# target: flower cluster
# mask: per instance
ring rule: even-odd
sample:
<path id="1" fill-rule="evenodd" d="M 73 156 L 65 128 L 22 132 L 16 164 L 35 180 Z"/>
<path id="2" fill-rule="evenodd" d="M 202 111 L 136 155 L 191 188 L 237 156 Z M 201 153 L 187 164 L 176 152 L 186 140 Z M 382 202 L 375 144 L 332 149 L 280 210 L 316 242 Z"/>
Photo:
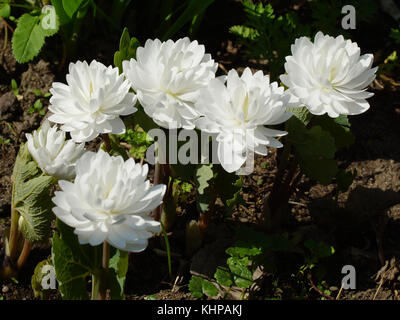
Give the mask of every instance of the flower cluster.
<path id="1" fill-rule="evenodd" d="M 27 135 L 29 151 L 44 172 L 58 177 L 61 190 L 55 193 L 53 211 L 60 220 L 73 227 L 81 244 L 97 245 L 105 241 L 115 247 L 126 251 L 137 252 L 145 249 L 149 238 L 160 229 L 160 224 L 149 217 L 149 212 L 160 205 L 166 191 L 166 185 L 151 186 L 147 178 L 148 166 L 135 163 L 133 159 L 125 161 L 120 157 L 113 157 L 101 150 L 96 153 L 84 151 L 84 142 L 91 141 L 100 134 L 120 134 L 125 132 L 125 125 L 120 117 L 132 114 L 137 111 L 135 105 L 138 99 L 146 114 L 158 125 L 167 129 L 192 129 L 196 128 L 215 136 L 218 144 L 218 158 L 225 171 L 233 172 L 243 166 L 249 153 L 267 155 L 267 147 L 280 148 L 283 144 L 277 139 L 288 132 L 269 127 L 285 123 L 292 115 L 288 108 L 306 106 L 312 114 L 321 115 L 326 113 L 331 117 L 359 114 L 370 108 L 366 99 L 372 96 L 366 89 L 375 77 L 377 68 L 372 68 L 373 56 L 369 54 L 361 55 L 358 45 L 341 37 L 334 38 L 318 32 L 313 42 L 304 37 L 297 39 L 291 49 L 292 55 L 286 57 L 285 74 L 280 77 L 287 90 L 259 71 L 254 73 L 247 67 L 240 76 L 234 69 L 224 77 L 216 77 L 217 65 L 210 55 L 205 53 L 205 47 L 186 38 L 175 41 L 148 40 L 143 47 L 137 48 L 136 57 L 122 63 L 124 73 L 120 74 L 118 68 L 107 67 L 96 61 L 71 63 L 65 84 L 56 82 L 51 90 L 49 121 L 60 124 L 60 131 L 46 120 L 39 130 Z M 65 141 L 65 131 L 71 135 L 72 140 Z"/>

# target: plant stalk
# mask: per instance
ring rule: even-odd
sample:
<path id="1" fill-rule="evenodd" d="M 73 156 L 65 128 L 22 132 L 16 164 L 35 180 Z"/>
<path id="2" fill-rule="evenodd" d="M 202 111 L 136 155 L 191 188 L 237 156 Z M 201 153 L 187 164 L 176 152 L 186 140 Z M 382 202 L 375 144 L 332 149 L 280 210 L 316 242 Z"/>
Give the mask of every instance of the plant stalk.
<path id="1" fill-rule="evenodd" d="M 18 227 L 19 215 L 18 211 L 13 208 L 13 205 L 11 208 L 11 225 L 10 229 L 9 246 L 9 256 L 12 262 L 13 262 L 17 259 L 18 253 L 18 246 L 19 232 Z"/>
<path id="2" fill-rule="evenodd" d="M 107 296 L 108 282 L 109 260 L 110 258 L 110 246 L 105 240 L 103 243 L 102 268 L 101 273 L 98 283 L 96 283 L 92 284 L 92 291 L 96 284 L 97 285 L 99 294 L 98 293 L 99 300 L 106 300 Z"/>
<path id="3" fill-rule="evenodd" d="M 16 264 L 17 269 L 19 270 L 23 267 L 29 256 L 31 249 L 31 243 L 29 240 L 25 239 L 23 248 L 19 257 Z"/>
<path id="4" fill-rule="evenodd" d="M 108 134 L 103 134 L 102 137 L 105 145 L 105 149 L 108 154 L 111 150 L 111 144 L 110 139 Z"/>
<path id="5" fill-rule="evenodd" d="M 157 158 L 155 166 L 154 179 L 154 186 L 160 184 L 165 184 L 168 188 L 169 186 L 170 167 L 169 165 L 167 156 L 165 157 L 166 163 L 160 163 L 158 159 L 162 159 L 162 157 L 159 153 L 164 151 L 159 149 L 161 148 L 157 148 L 158 155 Z M 161 220 L 163 205 L 165 203 L 165 199 L 168 194 L 169 194 L 168 189 L 165 194 L 163 199 L 163 203 L 152 211 L 150 215 L 152 216 L 155 221 L 159 221 Z M 166 134 L 166 138 L 168 142 L 168 140 L 169 136 L 167 131 Z"/>

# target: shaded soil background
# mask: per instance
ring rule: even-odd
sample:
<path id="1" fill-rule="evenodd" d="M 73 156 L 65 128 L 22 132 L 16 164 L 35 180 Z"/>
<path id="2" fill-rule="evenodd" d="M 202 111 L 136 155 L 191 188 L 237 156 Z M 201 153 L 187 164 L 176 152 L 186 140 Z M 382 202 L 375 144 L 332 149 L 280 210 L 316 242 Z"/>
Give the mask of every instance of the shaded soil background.
<path id="1" fill-rule="evenodd" d="M 354 265 L 357 271 L 357 290 L 344 290 L 341 299 L 371 299 L 376 295 L 376 299 L 399 299 L 400 279 L 400 192 L 400 77 L 382 73 L 372 84 L 370 90 L 376 94 L 369 100 L 371 107 L 369 111 L 359 116 L 349 118 L 356 141 L 350 149 L 339 154 L 341 167 L 350 170 L 356 169 L 358 174 L 349 191 L 340 195 L 336 203 L 334 199 L 334 185 L 323 186 L 303 177 L 290 202 L 291 217 L 287 229 L 301 232 L 304 238 L 318 239 L 332 245 L 337 252 L 326 262 L 327 274 L 325 279 L 333 296 L 337 295 L 342 277 L 341 268 L 345 265 Z M 253 174 L 244 178 L 243 197 L 246 203 L 236 208 L 232 216 L 224 219 L 216 216 L 205 236 L 203 246 L 191 256 L 185 255 L 184 234 L 186 222 L 196 215 L 195 199 L 191 198 L 179 208 L 179 219 L 169 234 L 173 255 L 173 279 L 169 278 L 163 238 L 159 237 L 154 238 L 145 252 L 132 255 L 126 283 L 126 294 L 128 299 L 144 299 L 153 294 L 159 299 L 193 299 L 188 290 L 188 283 L 192 273 L 207 276 L 219 265 L 224 265 L 226 258 L 224 250 L 235 242 L 235 227 L 242 225 L 254 226 L 262 223 L 262 203 L 265 196 L 270 191 L 276 169 L 275 154 L 273 150 L 268 157 L 256 157 L 256 168 Z M 0 137 L 8 141 L 0 143 L 0 234 L 9 224 L 12 168 L 21 143 L 26 140 L 25 135 L 38 127 L 44 117 L 35 112 L 31 113 L 29 109 L 38 98 L 33 91 L 49 92 L 53 81 L 65 82 L 66 66 L 59 72 L 59 38 L 53 37 L 42 50 L 43 54 L 30 63 L 22 65 L 17 64 L 12 55 L 9 41 L 5 43 L 4 34 L 0 33 L 0 71 Z M 229 26 L 242 23 L 245 18 L 239 1 L 220 0 L 211 6 L 196 38 L 202 42 L 220 65 L 220 72 L 234 68 L 240 70 L 249 65 L 267 72 L 267 66 L 257 61 L 249 61 L 243 51 L 229 32 Z M 370 52 L 375 54 L 375 65 L 382 64 L 384 60 L 396 47 L 393 42 L 382 41 L 396 24 L 389 16 L 379 11 L 376 22 L 364 26 L 354 31 L 352 40 L 357 41 L 364 53 Z M 88 28 L 99 28 L 95 37 L 84 38 L 78 54 L 78 59 L 95 60 L 111 65 L 113 54 L 118 48 L 120 34 L 109 32 L 105 26 L 94 25 Z M 30 285 L 30 278 L 36 264 L 50 256 L 50 243 L 33 249 L 28 263 L 18 279 L 0 282 L 0 297 L 7 299 L 34 299 Z M 284 292 L 280 297 L 295 298 L 294 289 L 290 287 L 288 261 L 282 260 L 280 269 Z M 144 26 L 133 27 L 134 13 L 126 16 L 125 22 L 142 43 L 150 35 Z M 277 294 L 265 275 L 262 291 L 263 298 Z M 17 96 L 11 89 L 11 79 L 15 79 L 19 86 Z M 47 112 L 48 99 L 40 98 L 43 104 L 43 112 Z M 317 292 L 311 290 L 310 299 L 322 298 Z M 59 293 L 53 292 L 50 299 L 60 299 Z M 381 269 L 380 277 L 375 278 Z"/>

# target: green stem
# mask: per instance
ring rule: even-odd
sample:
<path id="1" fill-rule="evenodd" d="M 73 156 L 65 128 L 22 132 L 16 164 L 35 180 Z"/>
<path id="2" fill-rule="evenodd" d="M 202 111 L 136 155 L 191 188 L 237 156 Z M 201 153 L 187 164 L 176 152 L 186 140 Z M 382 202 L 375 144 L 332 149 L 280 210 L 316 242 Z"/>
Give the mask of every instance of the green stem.
<path id="1" fill-rule="evenodd" d="M 103 243 L 102 270 L 99 280 L 100 280 L 99 285 L 99 299 L 102 300 L 106 300 L 107 296 L 108 282 L 108 272 L 109 266 L 110 252 L 110 248 L 109 244 L 105 241 Z"/>
<path id="2" fill-rule="evenodd" d="M 168 158 L 169 157 L 165 156 L 166 163 L 160 163 L 158 159 L 162 159 L 162 155 L 160 153 L 164 151 L 157 145 L 157 150 L 158 154 L 156 160 L 154 178 L 154 186 L 160 184 L 164 184 L 169 188 L 170 167 L 168 162 Z M 152 216 L 154 220 L 159 221 L 161 220 L 162 212 L 166 197 L 168 196 L 170 192 L 169 192 L 168 188 L 164 196 L 163 203 L 152 211 L 151 216 Z M 168 132 L 166 132 L 166 140 L 168 141 L 169 137 L 168 136 Z M 168 226 L 165 227 L 168 228 Z M 172 189 L 172 184 L 171 187 Z"/>
<path id="3" fill-rule="evenodd" d="M 99 296 L 99 289 L 100 279 L 99 274 L 92 274 L 92 289 L 91 300 L 97 300 Z"/>
<path id="4" fill-rule="evenodd" d="M 23 248 L 19 257 L 16 264 L 17 269 L 19 270 L 23 267 L 27 260 L 29 256 L 31 249 L 31 242 L 26 239 L 25 238 Z"/>
<path id="5" fill-rule="evenodd" d="M 19 214 L 12 206 L 11 209 L 11 224 L 9 242 L 9 256 L 12 262 L 13 262 L 17 259 L 18 253 L 18 246 L 19 232 L 18 228 Z"/>

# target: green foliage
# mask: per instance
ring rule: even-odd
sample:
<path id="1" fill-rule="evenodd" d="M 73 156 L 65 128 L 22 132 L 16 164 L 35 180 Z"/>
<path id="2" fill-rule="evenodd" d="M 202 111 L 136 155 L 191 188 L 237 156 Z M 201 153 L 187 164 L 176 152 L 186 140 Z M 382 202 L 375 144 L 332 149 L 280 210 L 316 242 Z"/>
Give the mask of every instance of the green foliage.
<path id="1" fill-rule="evenodd" d="M 37 112 L 39 115 L 44 116 L 45 114 L 45 113 L 43 109 L 43 105 L 40 99 L 37 99 L 34 104 L 34 105 L 29 108 L 28 109 L 28 113 L 31 114 L 35 112 Z"/>
<path id="2" fill-rule="evenodd" d="M 1 4 L 0 5 L 0 17 L 4 18 L 8 18 L 10 16 L 11 12 L 11 7 L 9 3 L 9 0 L 3 0 Z"/>
<path id="3" fill-rule="evenodd" d="M 109 263 L 110 277 L 109 275 L 110 283 L 110 287 L 111 299 L 119 300 L 124 299 L 124 290 L 126 275 L 128 270 L 129 262 L 129 252 L 123 251 L 116 249 L 112 249 L 111 253 L 115 252 L 111 257 Z"/>
<path id="4" fill-rule="evenodd" d="M 304 252 L 304 262 L 298 269 L 297 274 L 292 274 L 292 276 L 301 288 L 301 294 L 302 296 L 306 294 L 306 288 L 309 287 L 309 290 L 312 290 L 309 284 L 309 280 L 308 276 L 312 273 L 316 275 L 316 281 L 318 282 L 316 285 L 319 290 L 325 294 L 330 295 L 330 291 L 326 289 L 327 286 L 325 281 L 323 279 L 326 274 L 326 270 L 320 261 L 331 256 L 335 253 L 335 249 L 331 246 L 325 243 L 326 242 L 311 240 L 306 240 L 303 244 L 306 250 Z"/>
<path id="5" fill-rule="evenodd" d="M 89 2 L 88 0 L 62 0 L 62 5 L 65 12 L 70 19 L 71 19 L 77 14 L 79 13 L 77 12 Z"/>
<path id="6" fill-rule="evenodd" d="M 400 44 L 400 26 L 397 28 L 392 28 L 390 33 L 390 37 L 393 39 L 394 39 L 397 44 Z"/>
<path id="7" fill-rule="evenodd" d="M 48 299 L 51 289 L 44 289 L 42 285 L 42 281 L 44 277 L 46 274 L 42 272 L 42 268 L 47 265 L 48 265 L 52 266 L 52 262 L 51 259 L 47 259 L 38 263 L 35 269 L 31 279 L 31 283 L 32 289 L 34 293 L 35 298 L 41 298 L 39 299 L 44 300 Z"/>
<path id="8" fill-rule="evenodd" d="M 255 1 L 246 0 L 242 2 L 244 11 L 247 19 L 243 25 L 235 25 L 230 28 L 230 32 L 237 36 L 238 42 L 244 46 L 247 51 L 247 55 L 251 58 L 267 59 L 268 66 L 272 79 L 280 74 L 284 63 L 285 57 L 290 54 L 290 46 L 296 38 L 303 36 L 312 37 L 316 32 L 321 31 L 332 36 L 336 36 L 340 34 L 348 37 L 348 32 L 342 29 L 341 22 L 343 17 L 342 10 L 343 6 L 350 4 L 348 0 L 314 0 L 302 5 L 309 7 L 304 10 L 311 10 L 311 20 L 307 20 L 291 7 L 282 14 L 278 14 L 270 2 L 264 5 L 262 1 L 255 2 Z M 374 0 L 355 0 L 350 3 L 355 7 L 357 16 L 357 22 L 369 22 L 374 16 L 378 9 Z"/>
<path id="9" fill-rule="evenodd" d="M 335 252 L 334 248 L 331 246 L 323 242 L 319 242 L 312 240 L 307 240 L 304 242 L 304 246 L 308 249 L 308 254 L 306 254 L 305 259 L 306 262 L 310 267 L 315 265 L 320 259 L 328 257 L 334 254 Z"/>
<path id="10" fill-rule="evenodd" d="M 323 184 L 329 184 L 332 179 L 336 174 L 338 169 L 334 156 L 336 149 L 334 140 L 330 134 L 319 126 L 315 126 L 308 130 L 297 118 L 292 117 L 287 123 L 289 130 L 289 138 L 295 149 L 295 153 L 296 159 L 300 167 L 307 176 L 318 181 Z"/>
<path id="11" fill-rule="evenodd" d="M 357 176 L 357 171 L 355 168 L 352 172 L 347 172 L 343 169 L 339 169 L 338 174 L 337 172 L 336 178 L 337 188 L 338 192 L 343 192 L 343 193 L 347 191 L 354 180 Z"/>
<path id="12" fill-rule="evenodd" d="M 280 15 L 276 14 L 274 9 L 271 4 L 263 5 L 260 1 L 257 5 L 248 0 L 243 1 L 244 13 L 246 13 L 247 20 L 244 25 L 230 27 L 230 32 L 237 36 L 239 43 L 243 44 L 247 50 L 248 56 L 252 58 L 268 59 L 268 65 L 272 78 L 280 74 L 285 58 L 290 52 L 290 46 L 297 37 L 310 34 L 310 29 L 307 24 L 301 24 L 295 12 L 288 12 L 284 15 Z"/>
<path id="13" fill-rule="evenodd" d="M 217 166 L 217 173 L 215 181 L 216 187 L 217 192 L 224 204 L 227 212 L 231 213 L 234 206 L 244 202 L 244 201 L 241 195 L 241 191 L 243 185 L 241 176 L 234 173 L 229 173 L 223 170 L 221 166 Z"/>
<path id="14" fill-rule="evenodd" d="M 56 277 L 59 284 L 59 289 L 63 299 L 70 300 L 85 300 L 90 298 L 87 289 L 87 279 L 90 275 L 94 275 L 98 277 L 102 275 L 101 263 L 102 255 L 102 246 L 80 245 L 77 236 L 73 233 L 73 229 L 68 226 L 57 218 L 56 223 L 58 231 L 54 233 L 52 248 L 52 257 L 56 273 Z M 114 248 L 110 248 L 110 256 L 109 271 L 107 277 L 110 287 L 110 294 L 112 299 L 123 299 L 124 286 L 126 274 L 128 267 L 129 256 L 127 252 L 123 252 Z"/>
<path id="15" fill-rule="evenodd" d="M 39 11 L 35 10 L 31 12 L 23 14 L 18 20 L 18 23 L 12 38 L 12 45 L 13 53 L 18 63 L 23 63 L 28 62 L 38 55 L 44 43 L 46 37 L 54 35 L 58 30 L 59 26 L 57 22 L 55 29 L 49 28 L 44 29 L 42 21 L 45 15 Z"/>
<path id="16" fill-rule="evenodd" d="M 126 133 L 118 136 L 121 141 L 125 142 L 130 145 L 129 153 L 136 159 L 140 159 L 145 158 L 146 152 L 149 146 L 153 144 L 154 141 L 151 138 L 139 125 L 136 125 L 134 129 L 130 128 L 126 130 Z"/>
<path id="17" fill-rule="evenodd" d="M 217 197 L 220 197 L 228 214 L 231 213 L 234 206 L 243 202 L 243 198 L 241 197 L 242 183 L 241 176 L 239 176 L 234 173 L 228 173 L 219 165 L 205 164 L 201 164 L 196 167 L 195 173 L 196 195 L 199 212 L 205 212 L 211 209 L 210 205 L 214 203 Z"/>
<path id="18" fill-rule="evenodd" d="M 18 85 L 15 79 L 12 79 L 11 81 L 11 85 L 14 95 L 17 96 L 19 95 L 19 92 Z"/>
<path id="19" fill-rule="evenodd" d="M 40 97 L 47 98 L 51 97 L 51 93 L 49 92 L 43 93 L 42 91 L 38 90 L 34 89 L 36 90 L 32 90 L 32 91 L 36 96 Z"/>
<path id="20" fill-rule="evenodd" d="M 215 281 L 226 290 L 225 295 L 233 285 L 242 289 L 242 298 L 245 292 L 254 284 L 253 274 L 257 268 L 261 266 L 266 267 L 270 263 L 269 256 L 272 252 L 278 252 L 282 251 L 286 252 L 293 251 L 293 244 L 287 237 L 276 235 L 267 235 L 263 233 L 256 232 L 248 227 L 241 227 L 238 231 L 237 236 L 238 240 L 234 247 L 230 247 L 225 251 L 228 255 L 226 266 L 218 266 L 214 275 Z M 192 295 L 198 298 L 202 297 L 204 293 L 203 283 L 203 279 L 193 276 L 190 282 L 189 287 Z"/>
<path id="21" fill-rule="evenodd" d="M 50 233 L 50 226 L 52 219 L 52 215 L 51 210 L 52 206 L 52 202 L 50 198 L 50 190 L 55 182 L 55 178 L 43 174 L 32 159 L 28 150 L 27 145 L 22 144 L 15 163 L 13 173 L 12 207 L 23 217 L 22 230 L 24 237 L 31 242 L 41 242 L 46 241 Z"/>
<path id="22" fill-rule="evenodd" d="M 183 28 L 187 23 L 191 22 L 190 29 L 192 34 L 196 24 L 200 17 L 205 11 L 215 0 L 205 0 L 201 1 L 195 0 L 186 0 L 184 4 L 185 8 L 183 12 L 178 16 L 173 24 L 169 26 L 165 32 L 163 32 L 162 39 L 164 41 L 170 38 Z M 171 19 L 173 15 L 173 11 L 174 11 L 172 3 L 170 0 L 166 0 L 166 2 L 170 2 L 169 9 L 170 7 L 172 12 L 167 13 L 166 18 L 167 21 Z"/>
<path id="23" fill-rule="evenodd" d="M 172 194 L 175 204 L 181 203 L 185 203 L 192 192 L 194 188 L 192 184 L 188 182 L 182 181 L 179 179 L 173 179 L 172 188 Z"/>
<path id="24" fill-rule="evenodd" d="M 4 144 L 5 145 L 10 144 L 11 140 L 9 138 L 5 138 L 1 136 L 0 137 L 0 144 Z"/>
<path id="25" fill-rule="evenodd" d="M 332 180 L 339 172 L 337 161 L 335 159 L 335 154 L 338 150 L 349 147 L 354 141 L 354 137 L 350 131 L 347 117 L 341 116 L 335 120 L 327 116 L 323 116 L 311 118 L 302 113 L 296 115 L 287 121 L 287 129 L 289 133 L 288 139 L 293 145 L 295 152 L 296 160 L 304 173 L 309 177 L 318 181 L 322 184 L 329 184 Z"/>
<path id="26" fill-rule="evenodd" d="M 228 257 L 227 264 L 231 273 L 233 277 L 233 282 L 240 288 L 246 289 L 250 287 L 251 286 L 253 282 L 252 275 L 253 274 L 251 270 L 249 270 L 248 266 L 251 262 L 249 258 L 247 257 L 240 258 L 236 256 L 233 256 L 229 258 Z"/>
<path id="27" fill-rule="evenodd" d="M 196 191 L 196 195 L 198 208 L 200 212 L 206 212 L 209 208 L 210 203 L 213 201 L 215 192 L 212 191 L 212 185 L 211 181 L 214 176 L 213 168 L 213 164 L 204 164 L 198 166 L 195 172 Z"/>
<path id="28" fill-rule="evenodd" d="M 58 232 L 54 233 L 52 248 L 52 256 L 56 273 L 56 277 L 59 284 L 59 290 L 63 299 L 70 300 L 82 300 L 89 299 L 87 288 L 87 278 L 91 273 L 96 272 L 100 268 L 102 251 L 101 246 L 95 247 L 88 245 L 80 245 L 77 238 L 72 229 L 57 219 L 57 226 Z"/>
<path id="29" fill-rule="evenodd" d="M 201 298 L 205 295 L 209 297 L 214 297 L 218 295 L 218 290 L 213 283 L 205 279 L 199 277 L 193 276 L 190 281 L 189 284 L 189 289 L 192 295 L 197 298 Z"/>
<path id="30" fill-rule="evenodd" d="M 400 61 L 396 50 L 389 55 L 379 67 L 378 72 L 380 74 L 395 74 L 400 67 Z M 398 43 L 400 43 L 400 30 L 399 33 L 399 39 Z"/>
<path id="31" fill-rule="evenodd" d="M 120 37 L 119 51 L 115 52 L 114 57 L 114 65 L 119 68 L 120 73 L 122 73 L 122 62 L 125 60 L 129 60 L 132 58 L 136 58 L 136 50 L 140 45 L 139 41 L 134 37 L 130 38 L 129 32 L 127 28 L 124 28 L 121 38 Z"/>

